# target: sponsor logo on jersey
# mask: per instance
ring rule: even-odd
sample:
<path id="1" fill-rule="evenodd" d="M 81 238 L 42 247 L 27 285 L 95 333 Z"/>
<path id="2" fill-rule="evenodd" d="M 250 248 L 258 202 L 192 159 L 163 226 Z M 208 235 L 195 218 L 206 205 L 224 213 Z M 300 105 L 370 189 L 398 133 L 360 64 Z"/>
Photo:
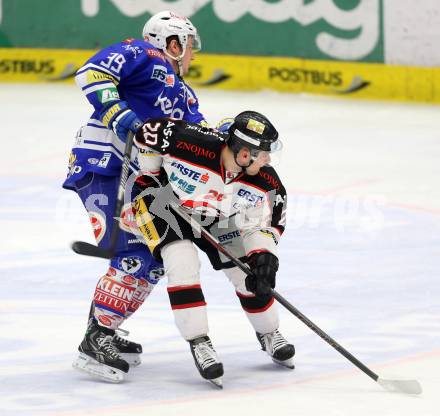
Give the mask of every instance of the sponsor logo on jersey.
<path id="1" fill-rule="evenodd" d="M 213 136 L 217 138 L 222 141 L 224 141 L 224 138 L 221 133 L 212 129 L 207 125 L 202 125 L 196 124 L 198 125 L 192 124 L 187 124 L 185 127 L 186 130 L 192 130 L 204 135 Z"/>
<path id="2" fill-rule="evenodd" d="M 233 238 L 240 237 L 240 233 L 239 230 L 234 230 L 236 231 L 229 232 L 218 237 L 219 242 L 223 243 L 233 239 Z"/>
<path id="3" fill-rule="evenodd" d="M 116 276 L 116 273 L 117 275 L 116 269 L 112 268 L 114 267 L 109 267 L 109 268 L 106 274 L 107 275 L 111 277 L 112 276 Z"/>
<path id="4" fill-rule="evenodd" d="M 138 46 L 133 46 L 130 44 L 125 44 L 127 45 L 122 45 L 122 48 L 126 50 L 127 51 L 131 51 L 133 55 L 133 59 L 137 59 L 137 56 L 143 53 L 143 50 Z"/>
<path id="5" fill-rule="evenodd" d="M 163 60 L 165 63 L 165 57 L 162 52 L 159 51 L 155 49 L 145 49 L 145 50 L 148 55 L 149 56 L 153 58 L 159 58 Z"/>
<path id="6" fill-rule="evenodd" d="M 89 216 L 93 231 L 97 244 L 101 241 L 105 234 L 106 230 L 106 224 L 105 220 L 102 215 L 97 212 L 90 211 Z"/>
<path id="7" fill-rule="evenodd" d="M 139 279 L 139 283 L 133 295 L 132 301 L 131 301 L 129 310 L 133 312 L 137 310 L 144 301 L 151 291 L 153 289 L 150 289 L 148 284 L 146 280 L 142 279 Z"/>
<path id="8" fill-rule="evenodd" d="M 99 159 L 93 158 L 89 158 L 88 161 L 88 163 L 92 165 L 96 165 L 99 161 Z"/>
<path id="9" fill-rule="evenodd" d="M 216 152 L 205 149 L 195 144 L 193 144 L 179 140 L 175 146 L 179 149 L 185 150 L 193 153 L 197 156 L 199 156 L 213 160 L 216 156 Z"/>
<path id="10" fill-rule="evenodd" d="M 241 188 L 237 193 L 238 196 L 253 204 L 254 206 L 262 202 L 263 198 L 263 196 L 258 194 L 254 194 L 248 190 Z"/>
<path id="11" fill-rule="evenodd" d="M 106 168 L 111 158 L 112 154 L 109 152 L 105 152 L 104 154 L 99 161 L 97 165 L 97 166 L 102 168 Z"/>
<path id="12" fill-rule="evenodd" d="M 177 168 L 180 172 L 182 175 L 187 176 L 191 179 L 195 180 L 196 181 L 203 182 L 199 179 L 201 179 L 202 173 L 199 172 L 191 169 L 185 166 L 178 162 L 173 161 L 175 162 L 172 162 L 171 166 Z"/>
<path id="13" fill-rule="evenodd" d="M 122 277 L 122 282 L 128 285 L 134 285 L 132 284 L 136 283 L 136 279 L 132 276 L 130 275 L 126 275 Z"/>
<path id="14" fill-rule="evenodd" d="M 102 90 L 98 91 L 98 99 L 99 99 L 101 103 L 106 103 L 110 101 L 119 100 L 120 98 L 119 94 L 116 88 L 109 88 Z"/>
<path id="15" fill-rule="evenodd" d="M 151 77 L 151 79 L 156 79 L 161 82 L 171 87 L 174 86 L 174 75 L 172 74 L 168 74 L 167 72 L 167 68 L 163 66 L 159 65 L 154 65 Z"/>
<path id="16" fill-rule="evenodd" d="M 269 231 L 270 230 L 266 230 L 262 229 L 264 230 L 259 230 L 260 233 L 264 236 L 272 239 L 277 246 L 278 242 L 273 232 Z"/>
<path id="17" fill-rule="evenodd" d="M 186 181 L 185 180 L 180 178 L 172 172 L 171 171 L 171 175 L 169 177 L 170 183 L 171 183 L 181 190 L 188 194 L 190 194 L 194 192 L 196 188 L 196 186 L 190 184 Z"/>
<path id="18" fill-rule="evenodd" d="M 136 221 L 136 213 L 135 209 L 133 205 L 129 203 L 124 205 L 120 216 L 120 228 L 127 232 L 137 235 L 138 233 L 138 229 Z"/>
<path id="19" fill-rule="evenodd" d="M 258 174 L 261 177 L 266 180 L 267 183 L 277 190 L 281 189 L 280 188 L 280 184 L 277 179 L 276 179 L 271 175 L 268 173 L 264 171 L 260 170 Z"/>
<path id="20" fill-rule="evenodd" d="M 129 257 L 125 257 L 119 260 L 118 264 L 119 268 L 128 273 L 132 275 L 134 275 L 143 268 L 144 264 L 144 262 L 142 258 L 137 256 L 131 256 Z"/>
<path id="21" fill-rule="evenodd" d="M 87 85 L 98 81 L 110 80 L 116 84 L 118 83 L 116 79 L 112 76 L 108 74 L 101 72 L 93 70 L 88 70 L 86 74 Z"/>
<path id="22" fill-rule="evenodd" d="M 205 184 L 209 181 L 210 177 L 208 173 L 206 172 L 200 177 L 199 182 L 200 182 L 204 184 Z"/>
<path id="23" fill-rule="evenodd" d="M 112 319 L 107 315 L 99 315 L 98 318 L 99 321 L 102 325 L 107 326 L 111 326 L 112 324 Z"/>
<path id="24" fill-rule="evenodd" d="M 122 281 L 120 282 L 105 276 L 100 279 L 96 288 L 94 299 L 96 307 L 103 306 L 110 309 L 120 315 L 124 316 L 126 313 L 131 302 L 135 289 L 135 287 L 125 285 Z"/>
<path id="25" fill-rule="evenodd" d="M 163 90 L 157 99 L 154 105 L 155 107 L 160 106 L 161 110 L 164 114 L 168 115 L 172 118 L 180 120 L 183 119 L 184 115 L 184 111 L 182 109 L 178 108 L 174 108 L 174 107 L 177 103 L 179 100 L 178 96 L 177 98 L 176 96 L 173 102 L 168 98 L 165 96 Z"/>

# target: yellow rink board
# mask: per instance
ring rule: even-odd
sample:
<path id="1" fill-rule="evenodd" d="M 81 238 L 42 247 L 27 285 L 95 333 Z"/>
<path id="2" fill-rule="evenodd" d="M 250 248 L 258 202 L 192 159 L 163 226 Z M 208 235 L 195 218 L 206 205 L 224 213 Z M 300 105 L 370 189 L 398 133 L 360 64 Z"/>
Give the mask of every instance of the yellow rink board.
<path id="1" fill-rule="evenodd" d="M 211 55 L 199 53 L 196 57 L 187 80 L 195 87 L 215 88 L 233 90 L 254 90 L 269 89 L 282 92 L 299 93 L 312 93 L 357 98 L 440 103 L 440 68 L 431 68 L 409 67 L 379 64 L 308 60 L 292 58 L 219 55 Z M 73 82 L 74 73 L 95 51 L 89 50 L 25 49 L 0 48 L 0 82 Z"/>

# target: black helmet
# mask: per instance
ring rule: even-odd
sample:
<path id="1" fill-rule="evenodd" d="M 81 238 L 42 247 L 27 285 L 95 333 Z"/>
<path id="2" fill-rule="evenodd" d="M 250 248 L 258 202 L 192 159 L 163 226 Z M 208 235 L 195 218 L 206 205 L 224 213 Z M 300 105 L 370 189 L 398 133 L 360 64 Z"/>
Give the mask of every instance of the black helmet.
<path id="1" fill-rule="evenodd" d="M 278 133 L 274 126 L 264 115 L 254 111 L 244 111 L 236 116 L 233 121 L 228 130 L 229 136 L 228 141 L 228 145 L 235 154 L 244 146 L 256 150 L 269 152 L 275 150 L 276 145 L 278 138 Z"/>

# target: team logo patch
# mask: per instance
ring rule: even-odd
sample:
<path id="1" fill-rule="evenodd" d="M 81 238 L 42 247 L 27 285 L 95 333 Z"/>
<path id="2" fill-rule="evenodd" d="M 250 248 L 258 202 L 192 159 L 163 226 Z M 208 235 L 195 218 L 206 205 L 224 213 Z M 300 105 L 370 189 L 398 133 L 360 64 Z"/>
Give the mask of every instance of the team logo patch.
<path id="1" fill-rule="evenodd" d="M 112 154 L 113 153 L 107 152 L 106 151 L 99 161 L 97 165 L 97 166 L 102 168 L 106 168 L 111 158 Z"/>
<path id="2" fill-rule="evenodd" d="M 91 211 L 89 214 L 90 221 L 92 226 L 94 235 L 97 243 L 101 241 L 105 234 L 106 230 L 106 225 L 105 220 L 102 216 L 102 215 L 96 212 Z"/>
<path id="3" fill-rule="evenodd" d="M 88 163 L 92 165 L 96 165 L 99 161 L 99 159 L 93 158 L 89 158 L 88 161 Z"/>
<path id="4" fill-rule="evenodd" d="M 253 119 L 249 119 L 249 120 L 246 127 L 247 129 L 255 132 L 261 135 L 264 132 L 265 126 L 264 124 Z"/>
<path id="5" fill-rule="evenodd" d="M 131 204 L 126 204 L 123 208 L 120 218 L 120 226 L 124 231 L 135 234 L 138 234 L 138 227 L 136 221 L 136 211 L 133 205 Z"/>
<path id="6" fill-rule="evenodd" d="M 120 259 L 118 264 L 120 269 L 124 270 L 127 273 L 133 275 L 143 268 L 144 264 L 144 263 L 143 259 L 137 256 L 132 256 L 128 257 L 125 257 L 121 259 Z"/>
<path id="7" fill-rule="evenodd" d="M 154 285 L 157 284 L 160 279 L 165 276 L 165 272 L 164 268 L 160 267 L 158 267 L 158 268 L 150 270 L 150 271 L 147 277 L 147 281 Z"/>

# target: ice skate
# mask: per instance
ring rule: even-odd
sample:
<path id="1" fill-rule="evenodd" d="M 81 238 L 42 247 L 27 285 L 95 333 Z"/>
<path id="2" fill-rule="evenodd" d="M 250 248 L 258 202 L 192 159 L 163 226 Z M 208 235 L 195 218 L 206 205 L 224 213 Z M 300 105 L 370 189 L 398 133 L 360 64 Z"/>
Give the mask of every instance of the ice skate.
<path id="1" fill-rule="evenodd" d="M 137 366 L 141 364 L 141 355 L 143 351 L 142 345 L 128 340 L 119 335 L 118 332 L 122 332 L 126 336 L 129 334 L 127 330 L 117 329 L 113 338 L 113 344 L 117 349 L 124 360 L 128 362 L 130 366 Z"/>
<path id="2" fill-rule="evenodd" d="M 217 355 L 208 336 L 202 336 L 190 341 L 190 348 L 197 368 L 201 376 L 212 383 L 217 387 L 222 388 L 222 377 L 224 373 L 222 363 L 218 359 Z"/>
<path id="3" fill-rule="evenodd" d="M 277 329 L 271 333 L 265 334 L 256 333 L 258 339 L 261 345 L 262 350 L 267 352 L 268 355 L 272 358 L 273 362 L 291 369 L 295 369 L 293 362 L 293 357 L 295 354 L 295 349 L 293 345 L 288 343 L 288 342 L 281 334 Z"/>
<path id="4" fill-rule="evenodd" d="M 78 348 L 80 354 L 76 361 L 73 362 L 73 368 L 82 371 L 109 382 L 118 383 L 124 380 L 124 373 L 128 373 L 129 365 L 120 355 L 113 343 L 114 331 L 107 328 L 101 327 L 93 320 L 90 320 L 85 337 Z"/>

